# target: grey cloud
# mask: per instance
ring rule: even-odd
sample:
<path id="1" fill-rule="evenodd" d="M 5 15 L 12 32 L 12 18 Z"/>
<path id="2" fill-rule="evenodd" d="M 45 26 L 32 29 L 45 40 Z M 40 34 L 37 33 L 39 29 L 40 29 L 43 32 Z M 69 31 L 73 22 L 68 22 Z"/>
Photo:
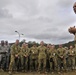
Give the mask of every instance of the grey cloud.
<path id="1" fill-rule="evenodd" d="M 3 8 L 7 6 L 10 2 L 10 0 L 0 0 L 0 8 Z"/>
<path id="2" fill-rule="evenodd" d="M 10 12 L 6 9 L 0 9 L 0 16 L 1 20 L 3 18 L 12 18 L 12 15 L 8 13 Z"/>
<path id="3" fill-rule="evenodd" d="M 0 19 L 5 18 L 11 18 L 12 16 L 9 12 L 9 10 L 5 8 L 10 2 L 10 0 L 0 0 Z"/>
<path id="4" fill-rule="evenodd" d="M 75 0 L 67 1 L 69 0 L 65 1 L 67 0 L 58 0 L 58 5 L 59 5 L 63 7 L 69 7 L 67 8 L 71 7 L 72 3 L 73 5 Z"/>
<path id="5" fill-rule="evenodd" d="M 63 33 L 60 32 L 52 33 L 50 34 L 51 33 L 46 34 L 45 32 L 42 34 L 35 34 L 29 35 L 27 36 L 33 38 L 38 39 L 42 39 L 40 40 L 44 39 L 47 40 L 52 39 L 52 40 L 56 39 L 61 40 L 66 40 L 69 39 L 67 40 L 72 39 L 71 35 L 68 33 L 63 32 L 65 33 L 61 32 Z"/>
<path id="6" fill-rule="evenodd" d="M 63 33 L 65 34 L 62 33 L 58 34 L 60 33 L 52 34 L 44 34 L 46 33 L 37 35 L 36 34 L 34 35 L 35 34 L 31 35 L 28 35 L 28 37 L 33 38 L 37 40 L 43 40 L 45 42 L 54 44 L 65 43 L 69 41 L 71 41 L 75 38 L 72 37 L 74 36 L 69 34 Z"/>

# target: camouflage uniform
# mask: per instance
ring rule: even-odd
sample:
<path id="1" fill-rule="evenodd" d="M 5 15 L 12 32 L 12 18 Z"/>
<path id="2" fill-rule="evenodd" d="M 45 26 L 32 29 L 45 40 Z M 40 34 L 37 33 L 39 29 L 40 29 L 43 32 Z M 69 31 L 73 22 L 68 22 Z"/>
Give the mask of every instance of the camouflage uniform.
<path id="1" fill-rule="evenodd" d="M 6 59 L 6 51 L 7 53 L 6 48 L 5 46 L 0 46 L 0 56 L 1 68 L 4 69 L 5 69 Z"/>
<path id="2" fill-rule="evenodd" d="M 69 68 L 69 66 L 68 61 L 69 63 L 68 58 L 69 60 L 68 51 L 69 51 L 68 47 L 64 47 L 66 51 L 65 50 L 66 54 L 65 52 L 66 63 L 67 71 Z"/>
<path id="3" fill-rule="evenodd" d="M 30 70 L 37 70 L 38 68 L 38 48 L 35 46 L 34 46 L 30 48 Z M 35 67 L 34 65 L 35 63 Z"/>
<path id="4" fill-rule="evenodd" d="M 21 69 L 25 71 L 29 70 L 28 69 L 28 62 L 29 50 L 27 47 L 25 48 L 22 47 L 20 52 L 21 64 Z"/>
<path id="5" fill-rule="evenodd" d="M 47 48 L 44 46 L 39 46 L 38 49 L 39 53 L 38 60 L 39 65 L 38 69 L 40 72 L 41 68 L 41 64 L 43 64 L 43 69 L 45 72 L 46 68 L 46 52 Z"/>
<path id="6" fill-rule="evenodd" d="M 57 72 L 57 50 L 55 49 L 50 49 L 49 52 L 49 59 L 50 67 L 50 71 L 53 71 L 53 62 L 54 64 L 54 68 Z"/>
<path id="7" fill-rule="evenodd" d="M 6 49 L 6 53 L 7 51 L 6 56 L 6 69 L 10 68 L 9 67 L 10 55 L 10 45 L 5 45 Z"/>
<path id="8" fill-rule="evenodd" d="M 73 49 L 69 49 L 68 53 L 69 59 L 68 57 L 69 61 L 68 59 L 69 63 L 69 67 L 72 69 L 75 69 L 75 50 Z"/>
<path id="9" fill-rule="evenodd" d="M 20 50 L 20 46 L 18 45 L 13 44 L 11 48 L 11 55 L 10 60 L 9 71 L 10 71 L 12 72 L 14 65 L 16 70 L 17 70 L 17 67 L 19 62 L 19 58 Z M 16 55 L 17 55 L 17 56 L 16 57 Z"/>
<path id="10" fill-rule="evenodd" d="M 64 48 L 62 47 L 63 48 L 59 48 L 57 49 L 58 61 L 58 68 L 59 72 L 61 67 L 62 69 L 61 65 L 63 62 L 63 69 L 66 70 L 66 60 L 65 56 L 66 58 L 66 53 Z"/>

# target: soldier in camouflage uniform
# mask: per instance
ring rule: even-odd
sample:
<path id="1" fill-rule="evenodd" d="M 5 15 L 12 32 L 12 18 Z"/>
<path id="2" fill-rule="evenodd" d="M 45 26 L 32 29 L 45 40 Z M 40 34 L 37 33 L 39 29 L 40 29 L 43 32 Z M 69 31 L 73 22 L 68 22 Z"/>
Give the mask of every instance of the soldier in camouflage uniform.
<path id="1" fill-rule="evenodd" d="M 69 60 L 68 51 L 69 51 L 68 47 L 64 47 L 65 49 L 66 54 L 65 52 L 66 63 L 67 71 L 68 71 L 69 66 L 68 61 L 69 63 L 68 58 Z"/>
<path id="2" fill-rule="evenodd" d="M 69 66 L 73 71 L 75 68 L 75 50 L 72 45 L 71 47 L 70 45 L 70 48 L 68 52 L 69 60 Z"/>
<path id="3" fill-rule="evenodd" d="M 26 43 L 23 43 L 21 49 L 20 53 L 21 63 L 21 68 L 25 73 L 28 69 L 28 59 L 29 53 L 29 49 L 26 45 Z"/>
<path id="4" fill-rule="evenodd" d="M 44 45 L 44 42 L 42 41 L 41 40 L 40 45 L 38 48 L 39 53 L 38 60 L 39 65 L 38 67 L 39 73 L 41 70 L 42 63 L 43 64 L 43 68 L 42 66 L 44 72 L 46 73 L 46 55 L 47 51 L 46 53 L 47 49 Z"/>
<path id="5" fill-rule="evenodd" d="M 15 66 L 16 71 L 18 68 L 17 69 L 19 61 L 20 48 L 19 44 L 19 40 L 16 40 L 15 45 L 14 43 L 11 47 L 11 54 L 10 61 L 9 70 L 9 74 L 12 74 L 13 68 Z"/>
<path id="6" fill-rule="evenodd" d="M 35 72 L 38 68 L 38 49 L 35 42 L 33 42 L 33 45 L 30 49 L 30 70 L 35 70 Z"/>
<path id="7" fill-rule="evenodd" d="M 50 47 L 49 54 L 49 60 L 50 66 L 50 70 L 53 74 L 53 65 L 54 65 L 54 70 L 57 71 L 57 50 L 56 50 L 54 45 L 53 44 L 51 49 Z M 53 63 L 54 63 L 54 64 L 53 64 Z"/>
<path id="8" fill-rule="evenodd" d="M 6 52 L 7 52 L 6 48 L 4 44 L 4 40 L 1 41 L 0 52 L 0 57 L 1 61 L 0 59 L 1 65 L 0 63 L 1 67 L 1 70 L 5 70 L 6 58 Z"/>
<path id="9" fill-rule="evenodd" d="M 61 68 L 62 70 L 62 67 L 66 72 L 66 54 L 65 49 L 61 46 L 63 45 L 59 45 L 59 48 L 57 49 L 58 61 L 58 68 L 59 72 Z M 62 66 L 61 64 L 63 64 L 63 68 Z"/>
<path id="10" fill-rule="evenodd" d="M 6 69 L 10 68 L 9 67 L 10 55 L 10 44 L 9 46 L 8 41 L 5 41 L 6 53 L 7 51 L 6 56 Z"/>

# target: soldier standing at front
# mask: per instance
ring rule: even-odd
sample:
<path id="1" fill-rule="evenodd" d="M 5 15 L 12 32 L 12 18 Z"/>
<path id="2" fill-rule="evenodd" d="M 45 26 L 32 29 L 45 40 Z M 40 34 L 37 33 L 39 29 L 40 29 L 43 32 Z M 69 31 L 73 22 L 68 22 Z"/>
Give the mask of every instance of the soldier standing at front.
<path id="1" fill-rule="evenodd" d="M 38 60 L 39 65 L 38 67 L 39 73 L 41 70 L 42 63 L 43 64 L 43 68 L 42 66 L 44 72 L 46 73 L 46 53 L 47 49 L 44 45 L 44 42 L 42 41 L 41 40 L 40 45 L 38 48 L 39 53 Z"/>
<path id="2" fill-rule="evenodd" d="M 16 40 L 15 44 L 12 45 L 11 50 L 11 55 L 10 59 L 11 57 L 10 61 L 9 70 L 9 74 L 12 74 L 13 69 L 14 65 L 17 71 L 18 67 L 17 69 L 19 61 L 20 48 L 19 44 L 19 40 Z"/>
<path id="3" fill-rule="evenodd" d="M 30 49 L 30 70 L 34 70 L 37 71 L 38 67 L 38 49 L 35 42 L 33 42 L 33 45 Z"/>
<path id="4" fill-rule="evenodd" d="M 54 70 L 57 71 L 57 50 L 55 49 L 55 45 L 52 45 L 51 49 L 49 51 L 49 57 L 50 69 L 51 73 L 53 73 L 53 67 L 54 65 Z"/>
<path id="5" fill-rule="evenodd" d="M 9 46 L 8 41 L 5 41 L 6 53 L 7 51 L 6 56 L 6 69 L 10 68 L 9 67 L 10 55 L 10 44 Z"/>
<path id="6" fill-rule="evenodd" d="M 66 54 L 65 49 L 61 46 L 63 45 L 59 45 L 59 48 L 57 49 L 58 61 L 58 69 L 60 72 L 60 69 L 64 69 L 66 72 Z M 63 64 L 63 68 L 62 65 L 61 64 Z"/>
<path id="7" fill-rule="evenodd" d="M 27 72 L 28 68 L 28 59 L 29 53 L 29 49 L 26 44 L 27 43 L 23 43 L 21 49 L 20 53 L 21 63 L 21 69 L 25 72 Z"/>
<path id="8" fill-rule="evenodd" d="M 6 48 L 4 44 L 4 40 L 1 41 L 0 52 L 0 57 L 1 61 L 0 59 L 1 64 L 0 62 L 1 68 L 2 71 L 6 70 L 5 66 L 6 62 L 6 51 L 7 53 Z"/>
<path id="9" fill-rule="evenodd" d="M 69 59 L 68 57 L 69 65 L 70 69 L 73 70 L 75 69 L 75 50 L 72 45 L 71 47 L 70 45 L 70 48 L 68 52 Z"/>

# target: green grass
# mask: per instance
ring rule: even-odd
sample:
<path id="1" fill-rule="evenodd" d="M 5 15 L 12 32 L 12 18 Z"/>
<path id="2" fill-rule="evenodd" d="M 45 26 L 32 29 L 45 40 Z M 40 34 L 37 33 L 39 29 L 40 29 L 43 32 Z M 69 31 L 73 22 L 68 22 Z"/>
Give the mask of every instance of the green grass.
<path id="1" fill-rule="evenodd" d="M 49 73 L 45 74 L 41 73 L 43 74 L 36 73 L 38 72 L 34 72 L 30 73 L 32 72 L 24 73 L 19 72 L 17 73 L 13 73 L 13 75 L 60 75 L 56 73 L 55 74 L 51 74 Z M 61 73 L 61 75 L 76 75 L 76 72 L 68 72 L 66 73 Z M 0 72 L 0 75 L 9 75 L 8 72 Z"/>

